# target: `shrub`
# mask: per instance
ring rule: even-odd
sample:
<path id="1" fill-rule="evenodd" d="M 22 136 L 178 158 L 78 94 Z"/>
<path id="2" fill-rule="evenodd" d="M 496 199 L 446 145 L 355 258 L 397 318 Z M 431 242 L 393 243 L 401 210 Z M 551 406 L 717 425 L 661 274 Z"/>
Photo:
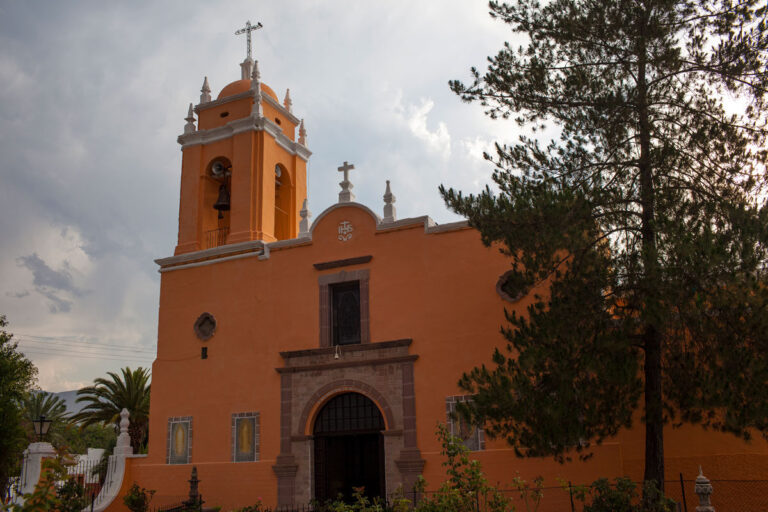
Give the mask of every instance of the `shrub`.
<path id="1" fill-rule="evenodd" d="M 151 500 L 156 491 L 154 490 L 148 490 L 142 487 L 140 487 L 134 482 L 126 495 L 124 496 L 123 501 L 127 508 L 132 512 L 147 512 Z"/>

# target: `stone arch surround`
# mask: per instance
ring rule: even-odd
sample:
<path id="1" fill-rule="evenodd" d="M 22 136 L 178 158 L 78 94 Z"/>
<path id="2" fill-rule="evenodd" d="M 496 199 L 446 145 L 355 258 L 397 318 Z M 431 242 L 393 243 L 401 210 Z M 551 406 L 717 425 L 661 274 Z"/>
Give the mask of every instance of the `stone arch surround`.
<path id="1" fill-rule="evenodd" d="M 345 380 L 338 380 L 327 384 L 318 390 L 310 397 L 305 406 L 298 422 L 299 426 L 304 426 L 302 431 L 296 433 L 298 434 L 311 435 L 312 431 L 312 426 L 317 414 L 320 410 L 329 400 L 335 396 L 343 393 L 352 392 L 362 394 L 374 402 L 381 412 L 385 421 L 385 430 L 388 431 L 392 429 L 394 421 L 391 409 L 383 395 L 373 387 L 363 382 L 347 379 Z"/>
<path id="2" fill-rule="evenodd" d="M 333 346 L 280 353 L 285 365 L 276 369 L 281 379 L 280 452 L 273 467 L 278 486 L 278 506 L 298 506 L 307 504 L 313 498 L 314 484 L 313 438 L 309 424 L 326 401 L 337 394 L 345 392 L 361 393 L 376 403 L 385 419 L 386 429 L 382 432 L 384 444 L 386 493 L 402 485 L 404 489 L 412 487 L 423 468 L 424 462 L 417 444 L 414 378 L 414 362 L 419 356 L 410 353 L 411 339 L 398 340 L 345 346 L 341 358 L 337 358 Z"/>

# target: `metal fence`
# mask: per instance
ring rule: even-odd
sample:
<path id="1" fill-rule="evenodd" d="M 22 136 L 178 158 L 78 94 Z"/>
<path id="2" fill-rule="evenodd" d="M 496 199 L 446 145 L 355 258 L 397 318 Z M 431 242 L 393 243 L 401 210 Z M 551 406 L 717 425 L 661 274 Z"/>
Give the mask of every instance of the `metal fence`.
<path id="1" fill-rule="evenodd" d="M 709 481 L 713 487 L 712 504 L 717 512 L 768 512 L 768 480 L 744 480 L 714 479 Z M 693 491 L 696 479 L 681 479 L 665 482 L 665 494 L 679 504 L 679 511 L 684 512 L 694 512 L 699 503 L 698 498 Z"/>
<path id="2" fill-rule="evenodd" d="M 717 512 L 768 512 L 768 480 L 726 480 L 710 480 L 713 487 L 712 502 Z M 559 486 L 549 486 L 540 488 L 541 496 L 539 511 L 571 512 L 583 512 L 584 503 L 577 498 L 579 487 L 566 484 Z M 678 479 L 665 481 L 665 495 L 675 501 L 679 512 L 694 512 L 699 503 L 697 495 L 694 493 L 695 479 Z M 383 511 L 392 510 L 392 506 L 397 499 L 405 498 L 412 504 L 417 504 L 424 500 L 437 498 L 441 491 L 412 492 L 391 494 L 381 501 Z M 500 491 L 517 512 L 537 509 L 529 495 L 526 505 L 526 494 L 518 490 L 506 489 Z M 151 507 L 151 512 L 186 512 L 184 502 L 187 496 L 154 496 L 159 502 L 172 504 Z M 314 503 L 262 508 L 262 512 L 327 512 L 331 507 Z M 470 509 L 474 512 L 489 512 L 490 508 L 489 497 L 481 494 L 470 499 Z M 204 503 L 202 510 L 209 506 L 214 507 L 217 503 Z M 642 483 L 636 483 L 639 496 L 641 492 Z"/>

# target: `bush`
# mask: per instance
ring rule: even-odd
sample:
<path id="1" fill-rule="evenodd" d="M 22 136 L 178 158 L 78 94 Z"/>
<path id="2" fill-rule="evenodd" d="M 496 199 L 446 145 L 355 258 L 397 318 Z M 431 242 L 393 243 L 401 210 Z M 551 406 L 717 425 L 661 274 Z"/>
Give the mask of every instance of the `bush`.
<path id="1" fill-rule="evenodd" d="M 647 503 L 641 503 L 638 486 L 628 478 L 616 478 L 613 484 L 607 479 L 603 478 L 597 480 L 588 486 L 575 488 L 573 497 L 585 504 L 583 510 L 585 512 L 672 512 L 676 509 L 673 501 L 663 496 L 653 484 L 649 482 L 646 486 Z"/>
<path id="2" fill-rule="evenodd" d="M 134 482 L 126 495 L 124 496 L 123 501 L 131 512 L 147 512 L 151 500 L 156 491 L 154 490 L 148 490 L 142 487 L 140 487 Z"/>

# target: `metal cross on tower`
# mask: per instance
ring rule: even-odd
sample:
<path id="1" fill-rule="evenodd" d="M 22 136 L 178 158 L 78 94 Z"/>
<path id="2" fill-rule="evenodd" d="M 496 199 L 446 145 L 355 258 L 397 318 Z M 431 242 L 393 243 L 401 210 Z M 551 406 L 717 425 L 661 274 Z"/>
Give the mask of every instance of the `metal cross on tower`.
<path id="1" fill-rule="evenodd" d="M 235 32 L 235 35 L 240 35 L 245 33 L 247 38 L 247 58 L 251 59 L 252 54 L 251 47 L 251 32 L 259 29 L 264 26 L 259 22 L 252 26 L 248 19 L 244 28 L 240 29 Z"/>

